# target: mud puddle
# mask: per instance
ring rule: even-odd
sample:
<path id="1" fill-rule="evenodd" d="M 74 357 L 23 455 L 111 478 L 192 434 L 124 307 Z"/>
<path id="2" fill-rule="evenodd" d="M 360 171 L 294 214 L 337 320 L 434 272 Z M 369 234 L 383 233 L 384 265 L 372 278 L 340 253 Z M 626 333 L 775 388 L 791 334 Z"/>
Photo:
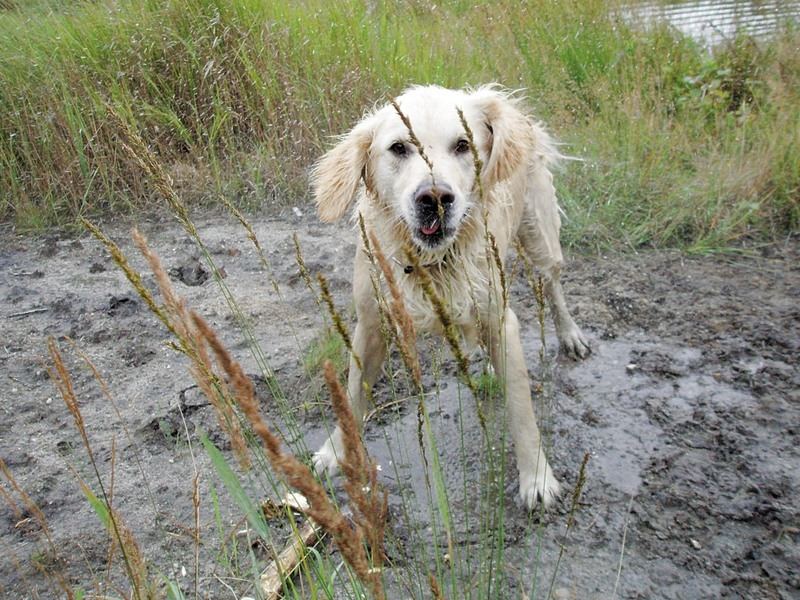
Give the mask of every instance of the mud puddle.
<path id="1" fill-rule="evenodd" d="M 523 281 L 514 282 L 511 302 L 520 318 L 541 424 L 549 436 L 551 464 L 565 487 L 564 499 L 553 511 L 533 518 L 515 502 L 513 452 L 498 441 L 508 472 L 501 483 L 506 533 L 503 572 L 511 588 L 546 597 L 551 586 L 563 598 L 796 598 L 800 593 L 800 510 L 796 501 L 800 485 L 800 374 L 796 365 L 800 335 L 800 253 L 795 241 L 748 257 L 687 258 L 676 253 L 571 257 L 564 276 L 569 305 L 594 345 L 589 359 L 578 363 L 556 356 L 553 332 L 548 331 L 546 360 L 540 365 L 535 306 Z M 46 337 L 73 338 L 106 378 L 117 408 L 105 399 L 89 371 L 74 354 L 65 350 L 92 443 L 106 477 L 114 464 L 114 502 L 150 560 L 190 589 L 193 554 L 192 460 L 200 474 L 203 590 L 210 597 L 231 597 L 217 551 L 221 537 L 243 527 L 241 515 L 220 484 L 196 437 L 202 429 L 235 462 L 209 406 L 195 388 L 182 359 L 165 345 L 168 335 L 135 295 L 103 249 L 91 237 L 26 239 L 4 233 L 0 239 L 0 317 L 4 331 L 0 356 L 0 457 L 46 515 L 61 563 L 44 553 L 39 530 L 24 508 L 0 504 L 0 595 L 11 598 L 55 596 L 54 585 L 33 566 L 34 559 L 83 587 L 104 579 L 108 539 L 77 485 L 73 469 L 89 481 L 91 473 L 72 421 L 47 375 Z M 298 424 L 308 447 L 314 448 L 325 436 L 320 417 L 329 410 L 310 400 L 302 356 L 324 325 L 321 312 L 296 270 L 292 233 L 298 233 L 309 269 L 325 273 L 340 307 L 348 307 L 353 236 L 347 227 L 324 227 L 305 216 L 254 222 L 273 269 L 267 274 L 243 233 L 224 217 L 207 216 L 197 225 L 284 391 L 297 405 Z M 390 496 L 389 536 L 400 543 L 392 556 L 396 598 L 413 592 L 403 571 L 418 540 L 447 544 L 424 474 L 434 450 L 419 451 L 417 402 L 386 376 L 375 392 L 384 404 L 368 425 L 365 436 Z M 437 385 L 431 375 L 426 405 L 452 511 L 452 547 L 470 565 L 480 548 L 482 484 L 487 456 L 472 396 L 459 383 L 446 352 L 432 352 Z M 172 223 L 149 224 L 145 231 L 186 300 L 211 322 L 249 373 L 258 373 L 257 362 L 192 242 Z M 587 478 L 571 530 L 565 534 L 572 490 L 587 451 Z M 145 269 L 128 240 L 127 227 L 109 229 L 139 270 Z M 220 496 L 221 534 L 211 502 L 213 492 Z M 489 405 L 490 422 L 502 423 L 502 408 Z M 269 415 L 269 392 L 261 391 Z M 276 544 L 285 534 L 276 524 Z"/>

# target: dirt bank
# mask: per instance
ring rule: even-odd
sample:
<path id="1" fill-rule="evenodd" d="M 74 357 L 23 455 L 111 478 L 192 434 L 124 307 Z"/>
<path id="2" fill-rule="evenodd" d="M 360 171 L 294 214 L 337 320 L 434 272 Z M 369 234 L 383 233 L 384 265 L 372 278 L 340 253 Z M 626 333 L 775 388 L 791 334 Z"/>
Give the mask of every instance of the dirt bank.
<path id="1" fill-rule="evenodd" d="M 552 405 L 541 417 L 552 434 L 551 460 L 558 476 L 572 488 L 585 451 L 590 453 L 586 483 L 573 530 L 564 541 L 568 499 L 536 525 L 515 502 L 511 483 L 507 497 L 505 566 L 510 585 L 528 589 L 536 576 L 538 597 L 545 597 L 562 541 L 565 548 L 554 587 L 573 598 L 635 598 L 797 598 L 800 594 L 800 449 L 800 373 L 796 364 L 800 339 L 800 254 L 796 240 L 749 257 L 717 256 L 689 258 L 673 252 L 571 257 L 564 276 L 569 305 L 594 344 L 592 357 L 578 363 L 552 355 L 538 368 L 539 343 L 533 299 L 521 278 L 513 283 L 512 301 L 523 324 L 526 351 L 532 373 Z M 202 428 L 229 453 L 209 406 L 197 392 L 180 356 L 165 345 L 169 335 L 134 294 L 103 248 L 88 236 L 29 238 L 0 234 L 0 321 L 3 333 L 0 361 L 0 456 L 46 516 L 60 558 L 46 552 L 39 529 L 5 478 L 0 484 L 20 505 L 0 504 L 0 597 L 54 597 L 55 584 L 34 568 L 33 560 L 83 586 L 104 576 L 108 539 L 79 488 L 73 470 L 93 483 L 79 436 L 47 374 L 46 339 L 72 337 L 106 379 L 118 409 L 105 399 L 90 373 L 64 343 L 89 434 L 103 473 L 109 473 L 114 456 L 114 502 L 146 554 L 162 572 L 188 585 L 192 577 L 192 460 L 201 474 L 203 590 L 216 597 L 234 597 L 227 586 L 242 592 L 247 587 L 228 579 L 217 552 L 220 538 L 235 530 L 242 516 L 227 498 L 196 438 Z M 297 272 L 291 235 L 298 232 L 309 268 L 326 273 L 339 306 L 348 306 L 353 236 L 346 226 L 322 226 L 306 215 L 254 222 L 281 293 L 276 294 L 249 241 L 228 218 L 207 216 L 199 221 L 199 229 L 284 390 L 297 404 L 303 436 L 313 448 L 324 436 L 301 356 L 324 325 L 321 313 Z M 189 304 L 208 318 L 251 374 L 259 371 L 218 287 L 203 266 L 196 248 L 179 227 L 168 221 L 143 227 Z M 417 424 L 414 406 L 398 406 L 367 427 L 369 451 L 379 460 L 393 515 L 402 508 L 401 495 L 405 488 L 422 495 L 423 469 L 416 448 Z M 481 439 L 470 401 L 462 405 L 455 376 L 445 360 L 430 410 L 443 465 L 465 465 L 463 440 Z M 472 496 L 465 491 L 453 501 L 457 543 L 466 555 L 478 542 L 464 511 Z M 124 226 L 108 228 L 142 271 Z M 403 540 L 409 523 L 392 518 L 393 538 Z M 212 507 L 212 486 L 221 498 L 220 533 Z M 463 471 L 445 468 L 456 488 L 465 488 Z M 423 531 L 431 516 L 422 509 L 413 520 Z M 395 569 L 402 570 L 405 558 L 397 552 Z M 383 381 L 377 396 L 389 397 Z"/>

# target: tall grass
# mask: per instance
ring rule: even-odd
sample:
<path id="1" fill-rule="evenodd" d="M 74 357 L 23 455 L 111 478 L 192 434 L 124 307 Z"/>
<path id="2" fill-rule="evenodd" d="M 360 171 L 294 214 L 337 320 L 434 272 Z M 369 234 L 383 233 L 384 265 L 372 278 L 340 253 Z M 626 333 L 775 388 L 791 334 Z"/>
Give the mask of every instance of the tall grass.
<path id="1" fill-rule="evenodd" d="M 415 82 L 458 86 L 494 81 L 526 89 L 534 110 L 566 144 L 564 151 L 585 161 L 570 164 L 560 181 L 561 197 L 570 218 L 568 242 L 601 246 L 684 245 L 715 248 L 746 236 L 769 239 L 797 228 L 800 173 L 800 63 L 795 29 L 759 45 L 747 38 L 733 40 L 711 54 L 672 30 L 629 26 L 614 16 L 608 4 L 597 0 L 474 3 L 452 0 L 434 4 L 425 2 L 210 0 L 107 0 L 80 2 L 42 0 L 34 3 L 8 2 L 0 17 L 0 214 L 24 228 L 69 223 L 77 217 L 144 206 L 154 200 L 136 165 L 121 149 L 117 126 L 107 113 L 109 105 L 138 131 L 165 164 L 180 194 L 190 203 L 214 202 L 221 192 L 245 208 L 278 208 L 305 195 L 307 168 L 326 146 L 329 136 L 347 130 L 365 108 Z"/>

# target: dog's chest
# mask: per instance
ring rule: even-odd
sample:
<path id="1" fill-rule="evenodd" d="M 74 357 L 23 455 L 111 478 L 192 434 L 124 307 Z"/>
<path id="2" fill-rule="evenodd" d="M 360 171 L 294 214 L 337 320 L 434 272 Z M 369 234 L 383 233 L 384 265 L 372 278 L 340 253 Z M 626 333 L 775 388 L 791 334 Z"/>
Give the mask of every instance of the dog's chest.
<path id="1" fill-rule="evenodd" d="M 428 277 L 413 272 L 399 274 L 398 282 L 406 308 L 418 331 L 440 332 L 448 321 L 460 329 L 474 324 L 477 316 L 485 313 L 491 303 L 493 293 L 492 278 L 484 260 L 483 264 L 473 263 L 435 267 L 427 269 Z"/>

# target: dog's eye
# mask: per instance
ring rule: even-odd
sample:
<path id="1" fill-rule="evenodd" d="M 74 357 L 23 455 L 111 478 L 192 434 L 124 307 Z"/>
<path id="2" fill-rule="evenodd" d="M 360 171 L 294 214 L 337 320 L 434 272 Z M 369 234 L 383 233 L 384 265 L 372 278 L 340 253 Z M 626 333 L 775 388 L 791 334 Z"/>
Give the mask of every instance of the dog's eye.
<path id="1" fill-rule="evenodd" d="M 405 145 L 401 142 L 395 142 L 389 147 L 389 151 L 399 157 L 403 157 L 407 155 L 407 149 Z"/>
<path id="2" fill-rule="evenodd" d="M 454 149 L 455 154 L 463 154 L 470 151 L 470 146 L 469 142 L 465 139 L 461 139 L 456 142 Z"/>

